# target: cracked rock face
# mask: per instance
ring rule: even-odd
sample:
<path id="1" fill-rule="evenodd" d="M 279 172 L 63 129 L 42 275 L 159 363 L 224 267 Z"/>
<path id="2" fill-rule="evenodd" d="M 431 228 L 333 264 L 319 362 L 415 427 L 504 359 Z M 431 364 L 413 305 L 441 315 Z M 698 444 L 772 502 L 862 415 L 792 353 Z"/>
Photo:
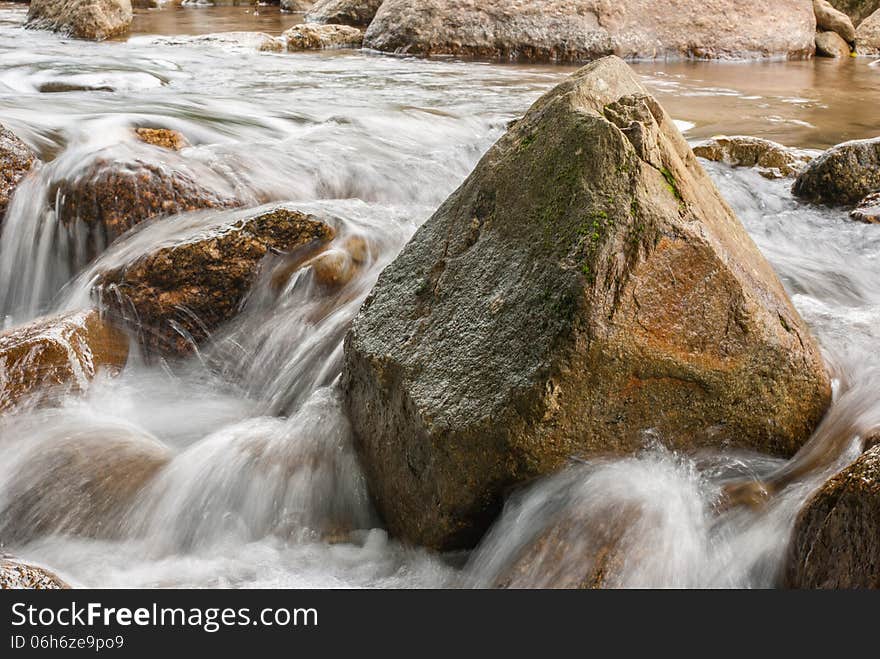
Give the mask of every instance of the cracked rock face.
<path id="1" fill-rule="evenodd" d="M 560 468 L 573 456 L 623 455 L 639 450 L 649 429 L 674 449 L 735 446 L 790 456 L 806 441 L 830 401 L 829 381 L 816 344 L 773 272 L 700 165 L 672 121 L 621 60 L 611 57 L 592 63 L 540 99 L 484 157 L 466 181 L 419 230 L 397 259 L 386 269 L 360 311 L 346 340 L 343 385 L 346 403 L 372 494 L 393 534 L 438 549 L 473 545 L 491 522 L 507 489 Z"/>
<path id="2" fill-rule="evenodd" d="M 796 523 L 789 551 L 786 586 L 792 588 L 880 588 L 880 446 L 875 446 L 867 451 L 852 465 L 825 483 L 803 508 Z"/>

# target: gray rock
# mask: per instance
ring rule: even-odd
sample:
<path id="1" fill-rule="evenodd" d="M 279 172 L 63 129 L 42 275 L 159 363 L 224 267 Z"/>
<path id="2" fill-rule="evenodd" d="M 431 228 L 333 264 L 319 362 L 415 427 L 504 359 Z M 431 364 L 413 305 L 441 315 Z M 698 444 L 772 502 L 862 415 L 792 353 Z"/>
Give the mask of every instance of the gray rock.
<path id="1" fill-rule="evenodd" d="M 335 24 L 340 24 L 359 27 L 367 27 L 375 16 L 383 0 L 319 0 L 307 13 L 305 18 L 307 22 Z"/>
<path id="2" fill-rule="evenodd" d="M 393 534 L 440 549 L 473 545 L 494 517 L 507 488 L 560 468 L 573 456 L 621 455 L 638 451 L 649 428 L 676 450 L 736 445 L 791 456 L 806 440 L 829 404 L 830 386 L 818 349 L 776 276 L 718 192 L 670 118 L 620 59 L 609 57 L 589 65 L 540 99 L 486 155 L 465 182 L 433 215 L 383 274 L 361 309 L 346 340 L 342 385 L 348 410 L 373 496 Z"/>
<path id="3" fill-rule="evenodd" d="M 795 176 L 805 168 L 813 156 L 806 151 L 789 148 L 769 140 L 747 136 L 717 136 L 694 147 L 694 153 L 699 157 L 737 167 L 756 167 L 761 175 L 770 179 L 775 179 Z"/>
<path id="4" fill-rule="evenodd" d="M 796 180 L 793 189 L 794 194 L 809 201 L 830 205 L 839 205 L 852 206 L 860 202 L 864 197 L 880 188 L 880 137 L 847 142 L 833 147 L 812 161 L 805 171 L 800 174 Z"/>

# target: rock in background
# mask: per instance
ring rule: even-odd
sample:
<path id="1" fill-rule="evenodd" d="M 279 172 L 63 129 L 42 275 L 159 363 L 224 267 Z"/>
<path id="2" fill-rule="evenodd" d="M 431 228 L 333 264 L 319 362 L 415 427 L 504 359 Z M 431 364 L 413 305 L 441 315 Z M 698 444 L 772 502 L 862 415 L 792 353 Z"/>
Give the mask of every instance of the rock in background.
<path id="1" fill-rule="evenodd" d="M 649 428 L 676 450 L 736 445 L 778 455 L 791 455 L 806 441 L 830 401 L 830 386 L 818 348 L 775 275 L 702 168 L 669 117 L 620 59 L 608 57 L 586 67 L 540 99 L 483 158 L 469 178 L 417 232 L 398 258 L 384 272 L 361 309 L 346 340 L 342 388 L 373 496 L 391 532 L 408 540 L 441 549 L 474 545 L 495 515 L 507 488 L 560 468 L 572 456 L 622 455 L 638 451 Z"/>
<path id="2" fill-rule="evenodd" d="M 49 29 L 62 32 L 76 38 L 95 40 L 103 40 L 127 32 L 133 18 L 132 6 L 129 0 L 31 0 L 26 27 L 38 29 Z"/>
<path id="3" fill-rule="evenodd" d="M 875 55 L 880 53 L 880 9 L 870 16 L 858 26 L 856 33 L 856 49 L 859 54 Z"/>

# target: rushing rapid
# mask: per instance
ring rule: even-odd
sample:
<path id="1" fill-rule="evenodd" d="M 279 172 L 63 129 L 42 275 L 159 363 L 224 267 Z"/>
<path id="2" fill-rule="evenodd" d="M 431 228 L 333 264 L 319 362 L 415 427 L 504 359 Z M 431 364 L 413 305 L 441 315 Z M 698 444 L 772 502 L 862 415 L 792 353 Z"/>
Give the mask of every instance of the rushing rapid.
<path id="1" fill-rule="evenodd" d="M 774 268 L 821 345 L 834 379 L 834 404 L 809 443 L 789 462 L 739 451 L 680 455 L 663 448 L 662 438 L 646 433 L 644 452 L 631 458 L 577 465 L 514 493 L 490 533 L 470 555 L 436 555 L 389 539 L 369 500 L 337 389 L 344 333 L 378 276 L 420 225 L 461 182 L 507 125 L 573 69 L 394 57 L 365 52 L 259 53 L 245 46 L 181 36 L 171 40 L 148 33 L 162 25 L 145 21 L 126 42 L 88 43 L 21 29 L 23 9 L 0 3 L 0 121 L 36 149 L 44 163 L 16 189 L 0 234 L 0 319 L 7 330 L 49 313 L 90 308 L 97 273 L 241 216 L 243 209 L 207 210 L 170 216 L 135 228 L 93 256 L 78 225 L 59 222 L 58 186 L 99 161 L 137 158 L 181 170 L 219 194 L 233 194 L 251 207 L 277 204 L 336 219 L 341 233 L 368 237 L 372 256 L 354 279 L 330 295 L 296 275 L 278 292 L 260 278 L 238 315 L 186 360 L 154 360 L 133 351 L 120 375 L 100 374 L 83 393 L 71 394 L 55 406 L 0 415 L 0 549 L 51 567 L 74 585 L 97 587 L 388 587 L 576 585 L 587 561 L 612 540 L 616 548 L 614 576 L 606 585 L 626 587 L 768 587 L 776 584 L 794 519 L 808 495 L 829 475 L 855 458 L 868 430 L 880 424 L 880 231 L 848 220 L 845 211 L 805 206 L 792 198 L 789 180 L 767 181 L 752 170 L 705 164 L 718 186 Z M 690 139 L 722 132 L 754 134 L 813 149 L 880 132 L 880 121 L 868 109 L 880 103 L 880 66 L 859 60 L 838 80 L 826 62 L 636 65 Z M 281 31 L 288 20 L 265 8 L 260 15 L 205 8 L 216 29 Z M 533 572 L 510 572 L 518 557 L 560 517 L 577 522 L 558 531 L 569 549 L 562 558 L 548 549 L 531 563 Z M 165 127 L 183 132 L 192 146 L 159 155 L 131 135 L 138 126 Z M 724 506 L 726 482 L 755 478 L 775 486 L 755 507 Z"/>

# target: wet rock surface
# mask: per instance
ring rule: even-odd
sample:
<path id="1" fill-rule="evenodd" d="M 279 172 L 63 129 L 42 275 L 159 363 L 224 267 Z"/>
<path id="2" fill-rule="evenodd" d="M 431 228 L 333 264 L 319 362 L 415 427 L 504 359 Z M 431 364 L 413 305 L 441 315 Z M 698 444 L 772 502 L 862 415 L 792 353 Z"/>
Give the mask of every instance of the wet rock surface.
<path id="1" fill-rule="evenodd" d="M 384 272 L 361 309 L 346 340 L 343 382 L 347 407 L 373 496 L 392 533 L 438 549 L 472 545 L 497 512 L 503 492 L 513 485 L 557 469 L 572 456 L 625 455 L 642 446 L 642 432 L 652 427 L 668 446 L 681 450 L 724 445 L 747 447 L 777 455 L 792 455 L 808 438 L 830 401 L 829 381 L 817 347 L 772 270 L 708 178 L 674 124 L 621 59 L 606 58 L 584 68 L 539 100 L 483 158 L 469 178 L 417 232 L 398 258 Z"/>
<path id="2" fill-rule="evenodd" d="M 0 125 L 0 226 L 1 226 L 12 195 L 16 187 L 32 168 L 37 161 L 36 155 L 31 148 L 14 135 L 11 131 Z"/>
<path id="3" fill-rule="evenodd" d="M 128 339 L 125 334 L 103 321 L 97 311 L 85 311 L 40 319 L 27 325 L 0 333 L 0 413 L 11 410 L 24 401 L 39 402 L 52 395 L 53 390 L 84 390 L 100 369 L 118 371 L 126 364 L 128 353 Z"/>
<path id="4" fill-rule="evenodd" d="M 849 215 L 854 219 L 862 222 L 869 223 L 880 224 L 880 191 L 867 196 L 859 204 Z"/>
<path id="5" fill-rule="evenodd" d="M 345 25 L 320 24 L 314 23 L 297 25 L 285 31 L 282 37 L 286 42 L 288 51 L 317 50 L 339 48 L 359 48 L 363 41 L 363 32 L 357 28 Z"/>
<path id="6" fill-rule="evenodd" d="M 316 217 L 282 208 L 238 219 L 232 223 L 196 235 L 178 244 L 158 249 L 125 266 L 103 273 L 98 280 L 97 288 L 101 301 L 109 308 L 111 316 L 128 325 L 138 333 L 142 344 L 152 351 L 173 356 L 186 355 L 203 342 L 223 323 L 237 314 L 246 295 L 260 272 L 262 260 L 268 255 L 286 253 L 328 243 L 334 236 L 334 229 Z"/>
<path id="7" fill-rule="evenodd" d="M 847 42 L 835 32 L 827 31 L 818 33 L 816 37 L 816 52 L 817 56 L 841 59 L 851 56 L 851 49 Z"/>
<path id="8" fill-rule="evenodd" d="M 880 588 L 880 445 L 868 450 L 852 465 L 825 483 L 807 503 L 798 516 L 790 547 L 785 582 L 788 588 Z"/>
<path id="9" fill-rule="evenodd" d="M 62 589 L 68 589 L 71 587 L 53 573 L 47 569 L 21 562 L 11 557 L 0 556 L 0 589 L 35 589 L 39 590 Z"/>
<path id="10" fill-rule="evenodd" d="M 366 27 L 373 19 L 384 0 L 319 0 L 305 15 L 306 22 L 350 25 L 357 27 Z"/>

